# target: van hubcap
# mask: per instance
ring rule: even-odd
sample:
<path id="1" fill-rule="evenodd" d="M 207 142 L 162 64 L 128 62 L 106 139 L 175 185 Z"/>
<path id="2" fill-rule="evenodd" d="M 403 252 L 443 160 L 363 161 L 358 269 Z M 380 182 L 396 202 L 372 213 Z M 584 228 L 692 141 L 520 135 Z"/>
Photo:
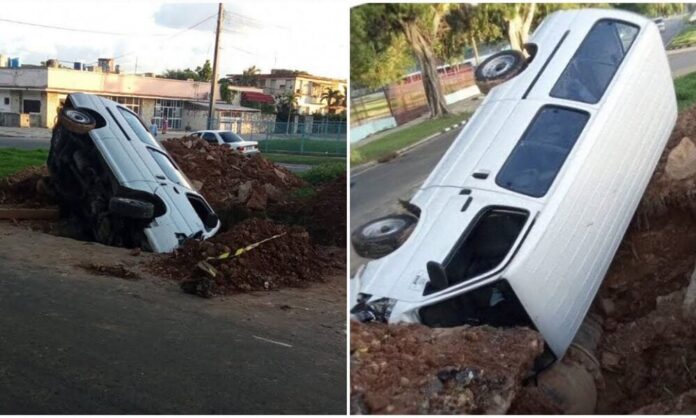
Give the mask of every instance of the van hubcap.
<path id="1" fill-rule="evenodd" d="M 397 218 L 393 218 L 391 219 L 386 219 L 375 222 L 365 226 L 362 232 L 364 236 L 371 238 L 379 237 L 383 236 L 388 235 L 398 230 L 403 228 L 406 224 L 404 220 Z"/>
<path id="2" fill-rule="evenodd" d="M 504 55 L 495 58 L 488 63 L 486 65 L 482 70 L 484 76 L 488 78 L 495 78 L 508 71 L 512 68 L 515 62 L 515 57 L 508 55 Z"/>

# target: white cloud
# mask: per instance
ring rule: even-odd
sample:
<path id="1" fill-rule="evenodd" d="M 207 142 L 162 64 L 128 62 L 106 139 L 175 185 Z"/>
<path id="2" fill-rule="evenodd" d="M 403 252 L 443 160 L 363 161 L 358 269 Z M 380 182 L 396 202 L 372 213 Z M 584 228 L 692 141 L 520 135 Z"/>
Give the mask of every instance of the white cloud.
<path id="1" fill-rule="evenodd" d="M 217 12 L 217 3 L 178 3 L 121 1 L 117 2 L 87 2 L 21 1 L 3 2 L 3 12 L 0 18 L 46 25 L 123 34 L 112 35 L 76 32 L 42 28 L 0 21 L 0 54 L 20 57 L 24 63 L 36 64 L 49 58 L 71 61 L 95 62 L 98 57 L 123 57 L 116 59 L 123 71 L 133 72 L 137 61 L 137 72 L 159 72 L 171 68 L 196 67 L 213 56 L 215 18 L 178 36 L 172 36 Z M 303 0 L 284 1 L 264 0 L 239 0 L 225 5 L 227 13 L 226 30 L 221 39 L 220 74 L 237 73 L 253 64 L 268 72 L 272 67 L 305 70 L 319 75 L 344 78 L 348 78 L 348 6 L 343 2 Z"/>

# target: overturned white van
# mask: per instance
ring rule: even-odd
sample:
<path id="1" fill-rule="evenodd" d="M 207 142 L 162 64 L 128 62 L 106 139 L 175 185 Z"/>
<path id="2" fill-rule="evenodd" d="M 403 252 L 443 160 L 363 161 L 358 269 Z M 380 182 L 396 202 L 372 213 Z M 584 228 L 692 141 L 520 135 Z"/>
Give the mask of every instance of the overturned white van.
<path id="1" fill-rule="evenodd" d="M 527 325 L 540 331 L 555 357 L 561 358 L 579 329 L 637 207 L 675 123 L 677 108 L 670 70 L 658 28 L 651 20 L 624 11 L 587 9 L 552 13 L 534 33 L 527 48 L 533 56 L 520 61 L 513 51 L 490 57 L 477 71 L 489 85 L 497 80 L 505 81 L 491 91 L 409 204 L 413 218 L 404 215 L 383 218 L 357 228 L 351 236 L 357 251 L 375 249 L 382 258 L 367 263 L 351 281 L 352 314 L 354 319 L 392 322 L 417 322 L 437 327 L 477 324 L 500 326 Z"/>

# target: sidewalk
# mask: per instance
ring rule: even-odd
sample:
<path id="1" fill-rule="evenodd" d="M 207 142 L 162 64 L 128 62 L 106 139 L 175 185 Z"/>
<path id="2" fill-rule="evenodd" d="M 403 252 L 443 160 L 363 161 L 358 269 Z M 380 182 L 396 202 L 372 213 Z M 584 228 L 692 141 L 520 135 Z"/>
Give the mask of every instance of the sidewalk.
<path id="1" fill-rule="evenodd" d="M 380 139 L 387 135 L 408 129 L 423 122 L 430 117 L 426 114 L 425 114 L 413 120 L 393 128 L 382 131 L 369 136 L 362 140 L 351 145 L 351 148 L 359 147 Z M 453 113 L 459 113 L 468 112 L 473 113 L 479 105 L 484 95 L 479 95 L 451 104 L 449 107 Z"/>
<path id="2" fill-rule="evenodd" d="M 33 139 L 50 139 L 51 135 L 51 129 L 34 127 L 27 128 L 11 127 L 6 127 L 0 126 L 0 137 L 32 138 Z M 186 135 L 187 133 L 183 131 L 170 131 L 164 135 L 161 134 L 156 137 L 159 140 L 182 137 Z"/>

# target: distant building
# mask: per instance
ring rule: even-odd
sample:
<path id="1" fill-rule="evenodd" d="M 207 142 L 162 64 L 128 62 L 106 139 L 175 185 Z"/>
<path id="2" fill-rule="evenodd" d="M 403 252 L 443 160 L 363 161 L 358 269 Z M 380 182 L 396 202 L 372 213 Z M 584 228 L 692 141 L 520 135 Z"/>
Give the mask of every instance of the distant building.
<path id="1" fill-rule="evenodd" d="M 313 114 L 317 112 L 324 114 L 328 113 L 329 109 L 326 100 L 322 101 L 322 95 L 329 89 L 339 91 L 341 95 L 345 95 L 345 91 L 347 84 L 346 80 L 336 79 L 312 75 L 306 72 L 280 69 L 273 69 L 270 74 L 258 74 L 254 76 L 257 81 L 255 87 L 262 88 L 264 93 L 275 97 L 291 92 L 295 92 L 299 95 L 297 105 L 300 114 Z M 241 74 L 230 74 L 226 76 L 234 85 L 241 85 L 246 83 L 249 76 Z M 331 107 L 335 114 L 342 112 L 346 108 L 338 103 Z"/>
<path id="2" fill-rule="evenodd" d="M 18 126 L 19 120 L 29 119 L 31 126 L 52 128 L 57 119 L 57 112 L 69 92 L 80 92 L 96 94 L 118 102 L 139 114 L 147 124 L 154 119 L 160 129 L 166 117 L 169 129 L 174 131 L 183 130 L 187 127 L 193 130 L 206 129 L 208 112 L 207 103 L 210 90 L 210 82 L 187 81 L 114 73 L 116 67 L 112 59 L 100 59 L 95 71 L 83 71 L 67 68 L 24 66 L 17 68 L 0 68 L 0 125 Z M 262 120 L 269 118 L 257 109 L 241 106 L 240 101 L 243 93 L 263 94 L 261 88 L 229 86 L 235 93 L 231 104 L 218 102 L 214 118 L 218 121 L 220 129 L 228 128 L 234 122 Z"/>

